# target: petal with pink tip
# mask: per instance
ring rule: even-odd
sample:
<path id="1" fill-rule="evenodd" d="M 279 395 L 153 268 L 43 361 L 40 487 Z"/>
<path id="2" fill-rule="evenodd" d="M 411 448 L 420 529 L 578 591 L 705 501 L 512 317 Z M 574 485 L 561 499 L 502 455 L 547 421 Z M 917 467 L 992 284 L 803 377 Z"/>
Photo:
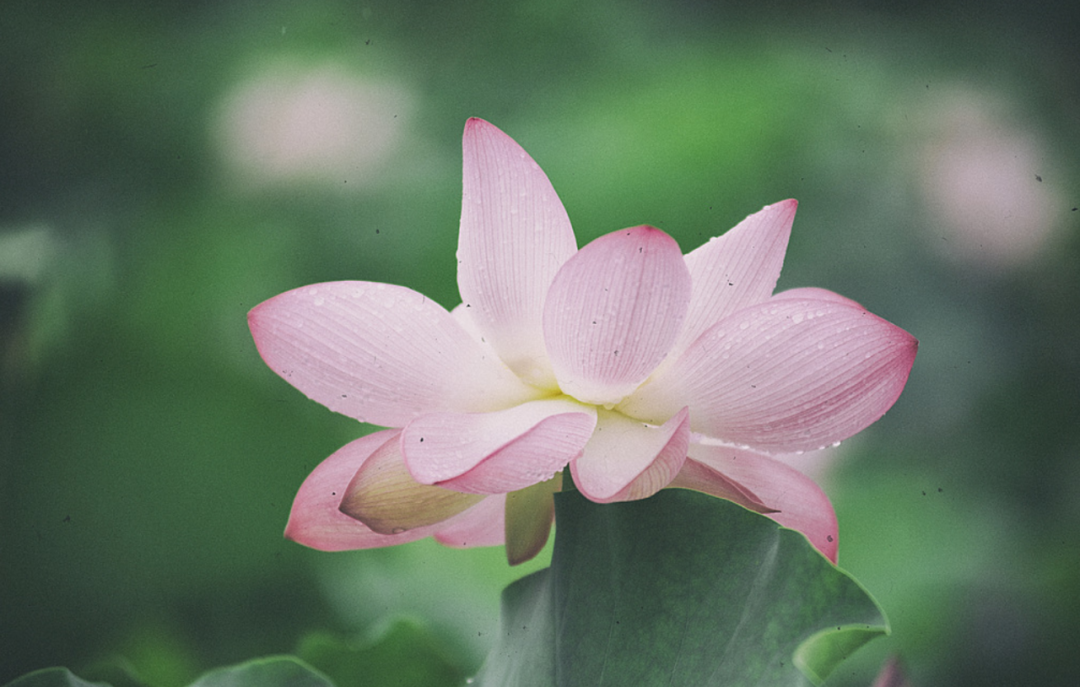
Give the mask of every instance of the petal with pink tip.
<path id="1" fill-rule="evenodd" d="M 544 338 L 561 391 L 581 401 L 600 405 L 614 404 L 633 391 L 668 354 L 678 335 L 690 299 L 691 279 L 676 241 L 654 227 L 642 226 L 614 232 L 596 239 L 568 260 L 556 276 L 544 307 Z"/>
<path id="2" fill-rule="evenodd" d="M 702 465 L 721 477 L 715 482 L 719 488 L 715 492 L 705 480 L 700 480 L 691 488 L 739 502 L 725 493 L 732 483 L 745 490 L 763 503 L 766 508 L 764 514 L 783 526 L 803 533 L 817 549 L 831 561 L 836 564 L 838 549 L 838 526 L 834 510 L 827 496 L 814 481 L 797 470 L 772 458 L 749 451 L 717 446 L 691 445 L 686 466 L 699 471 Z M 672 486 L 685 486 L 677 479 Z"/>
<path id="3" fill-rule="evenodd" d="M 685 259 L 692 278 L 693 290 L 687 317 L 672 354 L 673 358 L 689 346 L 707 329 L 731 313 L 767 300 L 772 293 L 780 274 L 798 203 L 793 198 L 770 205 L 747 217 L 732 229 L 687 254 Z"/>
<path id="4" fill-rule="evenodd" d="M 416 482 L 409 473 L 401 453 L 401 441 L 387 441 L 371 454 L 349 482 L 339 506 L 341 512 L 362 522 L 375 532 L 382 534 L 398 534 L 411 530 L 441 523 L 475 505 L 484 498 L 480 495 L 464 493 Z"/>
<path id="5" fill-rule="evenodd" d="M 263 302 L 249 313 L 249 323 L 258 351 L 273 370 L 312 399 L 337 412 L 381 426 L 402 426 L 420 414 L 442 411 L 475 412 L 504 408 L 537 396 L 537 391 L 523 383 L 486 348 L 471 338 L 445 309 L 425 296 L 404 287 L 368 282 L 333 282 L 298 288 Z"/>
<path id="6" fill-rule="evenodd" d="M 467 122 L 463 139 L 463 199 L 458 251 L 458 281 L 460 293 L 481 332 L 511 369 L 528 383 L 547 388 L 555 386 L 544 346 L 541 324 L 544 298 L 557 270 L 578 248 L 566 211 L 544 172 L 516 142 L 489 122 L 474 118 Z"/>
<path id="7" fill-rule="evenodd" d="M 377 534 L 361 522 L 340 512 L 339 505 L 353 476 L 376 450 L 388 443 L 397 444 L 401 430 L 382 430 L 353 441 L 337 451 L 318 465 L 301 486 L 293 503 L 285 533 L 286 537 L 305 546 L 325 551 L 339 551 L 383 547 L 415 541 L 430 535 L 446 523 L 428 527 L 420 527 L 395 535 Z"/>
<path id="8" fill-rule="evenodd" d="M 661 427 L 652 426 L 613 411 L 599 410 L 597 428 L 581 455 L 571 463 L 571 472 L 578 490 L 592 501 L 603 503 L 642 499 L 652 495 L 669 484 L 679 472 L 686 457 L 689 440 L 689 419 L 685 407 Z"/>
<path id="9" fill-rule="evenodd" d="M 897 399 L 905 384 L 917 351 L 917 339 L 891 323 L 841 300 L 811 300 L 780 298 L 737 312 L 705 332 L 671 367 L 660 373 L 618 407 L 627 414 L 648 420 L 665 417 L 689 404 L 693 430 L 724 441 L 772 453 L 813 450 L 847 438 L 879 419 Z"/>
<path id="10" fill-rule="evenodd" d="M 596 409 L 565 397 L 530 402 L 502 411 L 474 414 L 434 413 L 422 416 L 405 427 L 402 437 L 402 445 L 409 470 L 417 481 L 470 493 L 491 494 L 515 491 L 549 479 L 582 451 L 596 424 Z"/>
<path id="11" fill-rule="evenodd" d="M 505 540 L 505 528 L 504 515 L 506 507 L 506 495 L 492 495 L 485 498 L 479 503 L 460 515 L 447 521 L 435 534 L 434 538 L 441 544 L 455 548 L 465 548 L 502 545 Z"/>

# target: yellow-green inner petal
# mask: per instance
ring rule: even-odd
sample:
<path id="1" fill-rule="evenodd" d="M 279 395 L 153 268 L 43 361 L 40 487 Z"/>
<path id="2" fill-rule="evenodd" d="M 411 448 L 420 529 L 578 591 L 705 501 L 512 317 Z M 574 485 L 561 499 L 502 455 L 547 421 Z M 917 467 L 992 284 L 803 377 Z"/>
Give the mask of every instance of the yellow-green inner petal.
<path id="1" fill-rule="evenodd" d="M 547 541 L 554 516 L 554 504 L 552 495 L 561 489 L 562 481 L 561 471 L 550 479 L 507 494 L 505 514 L 506 550 L 508 562 L 513 566 L 534 558 L 543 548 Z"/>
<path id="2" fill-rule="evenodd" d="M 339 506 L 341 512 L 360 521 L 376 532 L 382 534 L 397 534 L 418 527 L 436 524 L 458 514 L 482 500 L 484 495 L 458 492 L 440 487 L 420 484 L 412 478 L 402 458 L 399 441 L 390 441 L 372 454 L 352 479 Z"/>

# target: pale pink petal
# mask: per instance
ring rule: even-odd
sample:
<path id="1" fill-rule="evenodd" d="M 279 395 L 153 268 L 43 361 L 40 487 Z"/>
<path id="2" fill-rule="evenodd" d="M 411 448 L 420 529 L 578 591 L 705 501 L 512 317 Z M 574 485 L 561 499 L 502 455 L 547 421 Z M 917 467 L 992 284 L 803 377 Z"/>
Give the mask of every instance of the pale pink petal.
<path id="1" fill-rule="evenodd" d="M 456 517 L 449 520 L 435 533 L 434 538 L 441 544 L 456 548 L 503 545 L 505 536 L 505 525 L 504 516 L 506 501 L 505 495 L 500 494 L 486 497 L 478 504 Z"/>
<path id="2" fill-rule="evenodd" d="M 738 504 L 748 509 L 763 514 L 771 512 L 770 508 L 763 503 L 760 498 L 750 490 L 702 463 L 688 457 L 677 475 L 667 487 L 672 488 L 684 488 L 709 494 Z"/>
<path id="3" fill-rule="evenodd" d="M 552 364 L 562 391 L 582 401 L 601 405 L 616 403 L 635 389 L 667 355 L 679 332 L 690 298 L 690 276 L 676 242 L 665 233 L 652 227 L 641 226 L 610 233 L 595 240 L 569 259 L 556 276 L 547 298 L 544 311 L 544 334 Z"/>
<path id="4" fill-rule="evenodd" d="M 464 303 L 461 303 L 451 310 L 451 315 L 473 340 L 480 343 L 492 351 L 493 355 L 497 355 L 491 345 L 477 326 L 472 309 Z"/>
<path id="5" fill-rule="evenodd" d="M 770 205 L 751 215 L 721 236 L 713 239 L 686 255 L 685 259 L 692 278 L 693 290 L 687 317 L 671 355 L 676 356 L 688 347 L 707 329 L 735 311 L 767 300 L 772 293 L 780 274 L 798 202 L 790 199 Z"/>
<path id="6" fill-rule="evenodd" d="M 581 455 L 571 463 L 571 472 L 577 489 L 592 501 L 604 503 L 642 499 L 652 495 L 669 484 L 679 472 L 686 457 L 689 440 L 689 426 L 688 411 L 684 408 L 662 426 L 652 426 L 613 411 L 599 410 L 597 428 Z"/>
<path id="7" fill-rule="evenodd" d="M 422 527 L 439 524 L 477 504 L 484 497 L 477 494 L 467 494 L 431 485 L 420 484 L 413 479 L 406 466 L 401 451 L 401 440 L 386 442 L 370 455 L 349 482 L 339 506 L 341 512 L 361 522 L 379 534 L 396 534 Z"/>
<path id="8" fill-rule="evenodd" d="M 550 535 L 550 531 L 555 515 L 553 494 L 562 488 L 562 473 L 557 473 L 552 479 L 538 483 L 527 488 L 507 494 L 505 514 L 506 530 L 505 538 L 507 559 L 510 565 L 516 565 L 532 559 L 543 549 Z"/>
<path id="9" fill-rule="evenodd" d="M 917 351 L 917 340 L 902 329 L 845 301 L 779 298 L 733 314 L 704 333 L 674 364 L 652 379 L 617 408 L 629 415 L 656 422 L 689 404 L 693 430 L 732 443 L 776 454 L 816 449 L 846 439 L 880 418 L 896 400 L 905 384 Z"/>
<path id="10" fill-rule="evenodd" d="M 863 309 L 861 304 L 853 300 L 829 290 L 817 287 L 799 287 L 775 293 L 771 298 L 776 299 L 817 300 L 828 300 L 837 302 L 846 303 L 856 308 Z"/>
<path id="11" fill-rule="evenodd" d="M 422 527 L 393 535 L 377 534 L 359 521 L 340 512 L 339 505 L 352 478 L 371 454 L 388 442 L 397 443 L 400 430 L 382 430 L 353 441 L 340 449 L 318 465 L 301 486 L 294 501 L 285 533 L 286 537 L 303 545 L 325 551 L 339 551 L 381 547 L 410 542 L 433 534 L 438 526 Z"/>
<path id="12" fill-rule="evenodd" d="M 514 491 L 549 479 L 582 451 L 596 424 L 596 409 L 565 397 L 535 401 L 502 411 L 474 414 L 434 413 L 418 418 L 405 427 L 402 437 L 402 446 L 408 467 L 416 481 L 465 492 L 490 494 Z"/>
<path id="13" fill-rule="evenodd" d="M 464 188 L 458 251 L 458 285 L 464 304 L 469 308 L 479 330 L 513 371 L 532 384 L 548 388 L 555 386 L 543 342 L 541 323 L 544 299 L 557 270 L 576 250 L 576 242 L 567 214 L 544 172 L 515 141 L 490 123 L 474 118 L 467 121 L 463 141 L 464 165 Z"/>
<path id="14" fill-rule="evenodd" d="M 286 292 L 255 307 L 247 316 L 258 351 L 271 368 L 307 396 L 340 413 L 381 426 L 402 426 L 421 414 L 442 411 L 475 412 L 507 407 L 537 396 L 538 391 L 522 383 L 486 348 L 472 339 L 445 309 L 425 296 L 404 287 L 368 282 L 336 282 L 308 286 Z"/>
<path id="15" fill-rule="evenodd" d="M 838 548 L 838 528 L 835 513 L 827 496 L 810 478 L 793 468 L 769 457 L 749 451 L 723 447 L 691 444 L 686 464 L 699 463 L 719 474 L 724 479 L 717 482 L 718 489 L 704 488 L 700 482 L 692 488 L 733 500 L 725 492 L 731 483 L 738 485 L 766 507 L 764 514 L 783 526 L 803 533 L 817 549 L 831 561 L 836 564 Z M 676 480 L 674 486 L 683 486 Z"/>

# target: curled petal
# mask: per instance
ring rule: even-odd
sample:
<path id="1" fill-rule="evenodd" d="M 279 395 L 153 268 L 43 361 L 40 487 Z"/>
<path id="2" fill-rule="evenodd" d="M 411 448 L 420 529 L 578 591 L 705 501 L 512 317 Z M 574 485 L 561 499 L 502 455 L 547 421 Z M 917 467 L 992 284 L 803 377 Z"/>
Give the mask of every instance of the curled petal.
<path id="1" fill-rule="evenodd" d="M 558 473 L 551 479 L 506 495 L 505 526 L 505 537 L 507 558 L 510 565 L 516 565 L 530 560 L 540 552 L 548 540 L 555 513 L 553 494 L 561 489 L 562 481 L 562 474 Z"/>
<path id="2" fill-rule="evenodd" d="M 504 544 L 505 530 L 504 514 L 506 509 L 506 495 L 493 495 L 484 498 L 476 506 L 449 520 L 440 527 L 433 537 L 443 545 L 458 548 L 466 548 L 482 546 L 495 546 Z"/>
<path id="3" fill-rule="evenodd" d="M 917 350 L 917 340 L 905 331 L 845 301 L 781 298 L 735 313 L 705 332 L 675 363 L 653 379 L 619 407 L 629 415 L 646 419 L 664 417 L 689 404 L 693 430 L 738 445 L 773 453 L 813 450 L 849 437 L 879 419 L 897 399 L 905 384 Z"/>
<path id="4" fill-rule="evenodd" d="M 442 411 L 480 411 L 507 407 L 536 396 L 538 392 L 523 383 L 486 348 L 471 338 L 444 308 L 421 294 L 404 287 L 368 282 L 334 282 L 298 288 L 263 302 L 248 314 L 249 325 L 261 356 L 273 370 L 312 399 L 337 412 L 377 425 L 401 427 L 420 414 Z"/>
<path id="5" fill-rule="evenodd" d="M 814 481 L 797 470 L 772 458 L 749 451 L 717 446 L 691 445 L 684 470 L 687 474 L 686 480 L 681 473 L 672 486 L 690 488 L 731 500 L 763 513 L 781 525 L 803 533 L 817 549 L 833 563 L 837 563 L 838 543 L 838 528 L 835 513 L 827 496 Z M 731 496 L 731 486 L 753 499 L 749 504 Z M 753 501 L 761 502 L 765 509 L 756 508 Z"/>
<path id="6" fill-rule="evenodd" d="M 766 301 L 772 293 L 780 274 L 798 202 L 790 199 L 770 205 L 751 215 L 721 236 L 713 239 L 686 255 L 685 260 L 692 278 L 693 289 L 687 318 L 671 356 L 675 357 L 689 346 L 707 329 L 734 311 Z"/>
<path id="7" fill-rule="evenodd" d="M 676 242 L 664 232 L 651 227 L 642 226 L 610 233 L 595 240 L 569 259 L 555 277 L 544 308 L 544 336 L 556 377 L 563 392 L 585 402 L 601 405 L 616 403 L 635 389 L 668 354 L 678 335 L 690 298 L 690 276 Z"/>
<path id="8" fill-rule="evenodd" d="M 477 504 L 484 497 L 474 494 L 468 494 L 419 483 L 412 478 L 403 460 L 400 441 L 388 441 L 373 452 L 349 483 L 339 507 L 341 512 L 362 522 L 375 532 L 382 534 L 396 534 L 442 522 Z"/>
<path id="9" fill-rule="evenodd" d="M 596 409 L 565 397 L 530 402 L 504 411 L 473 414 L 435 413 L 417 418 L 403 430 L 402 447 L 409 470 L 417 481 L 470 493 L 491 494 L 512 492 L 549 479 L 581 451 L 596 425 Z"/>
<path id="10" fill-rule="evenodd" d="M 399 440 L 400 430 L 383 430 L 358 439 L 343 447 L 322 462 L 302 484 L 293 503 L 285 533 L 286 537 L 303 545 L 323 551 L 339 551 L 383 547 L 415 541 L 431 535 L 445 527 L 451 527 L 460 519 L 469 518 L 472 508 L 444 523 L 412 529 L 398 534 L 387 535 L 375 532 L 361 522 L 341 512 L 339 508 L 347 486 L 354 475 L 374 452 L 388 443 L 396 445 Z"/>
<path id="11" fill-rule="evenodd" d="M 599 410 L 597 428 L 581 455 L 571 463 L 571 472 L 578 489 L 591 500 L 602 503 L 646 498 L 668 485 L 679 472 L 686 457 L 689 440 L 689 419 L 685 407 L 661 427 L 651 426 L 616 412 Z"/>
<path id="12" fill-rule="evenodd" d="M 533 385 L 550 388 L 555 386 L 543 342 L 541 323 L 545 295 L 558 269 L 576 250 L 576 242 L 566 211 L 543 171 L 517 143 L 489 122 L 474 118 L 467 122 L 463 139 L 464 177 L 461 223 L 458 248 L 458 285 L 464 303 L 468 306 L 480 331 L 512 370 Z"/>

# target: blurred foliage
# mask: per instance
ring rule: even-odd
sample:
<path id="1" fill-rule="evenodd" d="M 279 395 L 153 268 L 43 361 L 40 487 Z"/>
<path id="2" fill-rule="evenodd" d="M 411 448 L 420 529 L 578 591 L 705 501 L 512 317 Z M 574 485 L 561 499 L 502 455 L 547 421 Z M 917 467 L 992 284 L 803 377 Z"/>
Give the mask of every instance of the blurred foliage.
<path id="1" fill-rule="evenodd" d="M 1080 21 L 1076 3 L 941 2 L 711 3 L 703 1 L 411 2 L 54 2 L 5 2 L 0 11 L 0 508 L 0 682 L 45 665 L 127 665 L 157 685 L 185 685 L 206 669 L 295 648 L 310 630 L 371 636 L 372 628 L 403 612 L 422 618 L 458 668 L 471 673 L 493 642 L 501 586 L 532 570 L 507 569 L 500 550 L 451 551 L 429 542 L 388 550 L 333 555 L 304 550 L 280 537 L 295 488 L 320 460 L 366 429 L 303 398 L 262 365 L 246 332 L 245 312 L 266 297 L 305 283 L 348 278 L 403 283 L 453 307 L 461 128 L 469 115 L 489 118 L 529 150 L 560 191 L 581 242 L 621 226 L 653 222 L 689 250 L 768 202 L 795 196 L 801 203 L 781 287 L 816 285 L 842 292 L 919 336 L 922 348 L 906 392 L 885 419 L 846 446 L 825 481 L 841 519 L 841 563 L 878 597 L 894 631 L 842 665 L 828 685 L 867 685 L 888 653 L 902 656 L 915 684 L 1076 684 L 1080 678 L 1074 647 L 1080 583 L 1076 538 L 1080 528 L 1080 327 L 1078 97 L 1073 34 Z M 329 171 L 283 176 L 229 157 L 231 99 L 269 74 L 318 71 L 328 65 L 356 80 L 374 141 L 397 132 L 390 150 Z M 929 201 L 927 156 L 940 151 L 957 101 L 992 121 L 984 146 L 1013 139 L 1039 142 L 1009 186 L 1048 197 L 1040 250 L 1009 262 L 986 260 L 983 243 L 967 245 Z M 252 141 L 287 160 L 288 128 L 270 128 Z M 254 130 L 285 95 L 273 90 L 241 131 Z M 994 195 L 953 201 L 963 209 L 994 203 Z M 391 85 L 408 97 L 386 100 L 372 84 Z"/>

